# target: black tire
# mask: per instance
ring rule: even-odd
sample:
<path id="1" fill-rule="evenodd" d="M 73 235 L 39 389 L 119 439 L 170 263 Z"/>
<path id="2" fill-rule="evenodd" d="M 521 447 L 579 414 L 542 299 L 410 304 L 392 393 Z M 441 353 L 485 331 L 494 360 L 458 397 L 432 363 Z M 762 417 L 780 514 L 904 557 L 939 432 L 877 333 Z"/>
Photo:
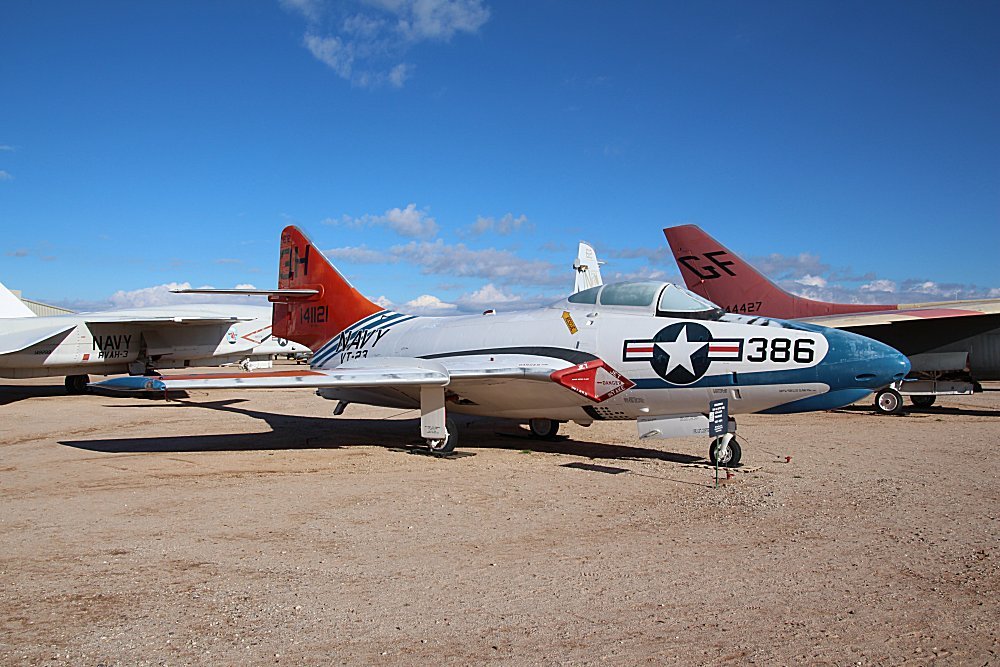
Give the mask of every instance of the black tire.
<path id="1" fill-rule="evenodd" d="M 709 458 L 712 464 L 727 467 L 733 467 L 739 464 L 742 454 L 741 448 L 734 436 L 730 439 L 727 450 L 723 452 L 720 457 L 718 453 L 718 444 L 722 438 L 717 438 L 711 442 L 709 452 Z"/>
<path id="2" fill-rule="evenodd" d="M 936 402 L 936 396 L 932 395 L 915 395 L 910 397 L 910 399 L 913 405 L 920 408 L 929 408 Z"/>
<path id="3" fill-rule="evenodd" d="M 452 418 L 447 418 L 445 428 L 446 434 L 443 439 L 431 440 L 427 440 L 431 452 L 439 456 L 443 456 L 453 452 L 458 443 L 458 430 L 457 425 Z"/>
<path id="4" fill-rule="evenodd" d="M 552 439 L 556 437 L 559 429 L 560 423 L 556 420 L 541 418 L 538 418 L 529 420 L 529 428 L 533 437 L 544 439 Z"/>
<path id="5" fill-rule="evenodd" d="M 902 397 L 899 392 L 891 388 L 886 388 L 876 393 L 874 403 L 875 410 L 880 414 L 889 415 L 897 415 L 902 413 L 903 409 L 903 402 Z"/>
<path id="6" fill-rule="evenodd" d="M 73 375 L 65 377 L 65 387 L 68 394 L 75 395 L 83 394 L 87 393 L 90 380 L 89 376 L 84 374 L 85 375 Z"/>

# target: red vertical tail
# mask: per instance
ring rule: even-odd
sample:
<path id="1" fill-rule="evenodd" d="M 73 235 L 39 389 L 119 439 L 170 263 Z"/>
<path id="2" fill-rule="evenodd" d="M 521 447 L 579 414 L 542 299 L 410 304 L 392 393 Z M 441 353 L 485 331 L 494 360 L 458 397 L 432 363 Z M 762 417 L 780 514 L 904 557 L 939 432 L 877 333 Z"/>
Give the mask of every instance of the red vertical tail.
<path id="1" fill-rule="evenodd" d="M 843 304 L 811 300 L 788 293 L 695 225 L 681 225 L 663 230 L 688 288 L 729 311 L 787 319 L 814 316 L 896 309 L 895 305 Z"/>
<path id="2" fill-rule="evenodd" d="M 383 309 L 366 298 L 351 285 L 296 226 L 287 226 L 281 234 L 278 289 L 315 289 L 319 293 L 303 297 L 279 295 L 273 298 L 273 332 L 275 336 L 290 339 L 307 346 L 314 351 L 352 324 Z"/>

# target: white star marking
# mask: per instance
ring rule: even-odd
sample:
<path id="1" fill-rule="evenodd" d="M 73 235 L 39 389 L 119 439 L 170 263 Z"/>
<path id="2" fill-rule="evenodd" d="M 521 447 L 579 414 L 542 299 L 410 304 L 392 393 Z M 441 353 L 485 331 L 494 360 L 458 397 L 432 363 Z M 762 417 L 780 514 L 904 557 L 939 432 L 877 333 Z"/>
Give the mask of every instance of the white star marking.
<path id="1" fill-rule="evenodd" d="M 704 342 L 688 342 L 686 333 L 687 327 L 683 327 L 676 340 L 672 342 L 657 342 L 655 344 L 665 351 L 669 356 L 668 364 L 664 374 L 668 374 L 674 369 L 678 367 L 682 367 L 692 375 L 695 375 L 691 356 L 707 344 Z"/>

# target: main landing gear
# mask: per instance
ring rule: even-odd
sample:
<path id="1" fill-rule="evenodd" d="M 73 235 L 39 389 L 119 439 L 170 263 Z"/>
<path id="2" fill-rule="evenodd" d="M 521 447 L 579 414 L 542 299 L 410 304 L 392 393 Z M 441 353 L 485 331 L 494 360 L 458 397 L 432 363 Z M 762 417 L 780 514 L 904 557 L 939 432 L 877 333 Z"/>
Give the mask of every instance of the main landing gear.
<path id="1" fill-rule="evenodd" d="M 532 436 L 540 439 L 551 440 L 556 438 L 559 428 L 560 422 L 551 419 L 541 418 L 530 419 L 528 424 Z"/>
<path id="2" fill-rule="evenodd" d="M 82 374 L 80 375 L 74 375 L 66 376 L 65 381 L 65 386 L 67 394 L 76 395 L 83 394 L 87 392 L 90 380 L 89 375 Z"/>
<path id="3" fill-rule="evenodd" d="M 455 421 L 451 418 L 446 418 L 444 436 L 440 438 L 429 438 L 425 440 L 431 453 L 440 456 L 444 456 L 453 452 L 458 443 L 458 429 Z"/>
<path id="4" fill-rule="evenodd" d="M 736 466 L 740 462 L 742 453 L 741 448 L 735 438 L 735 433 L 727 433 L 712 440 L 709 450 L 709 458 L 712 464 L 717 466 L 728 467 Z"/>

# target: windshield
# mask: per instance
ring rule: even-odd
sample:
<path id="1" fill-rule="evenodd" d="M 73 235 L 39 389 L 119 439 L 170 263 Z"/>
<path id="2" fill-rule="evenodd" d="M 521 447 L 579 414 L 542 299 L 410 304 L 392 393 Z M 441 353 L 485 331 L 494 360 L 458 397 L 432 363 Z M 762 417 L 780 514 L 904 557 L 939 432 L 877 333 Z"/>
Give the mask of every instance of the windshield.
<path id="1" fill-rule="evenodd" d="M 662 284 L 655 282 L 637 282 L 633 283 L 619 283 L 606 285 L 600 295 L 600 305 L 623 306 L 634 306 L 647 307 L 652 304 Z"/>
<path id="2" fill-rule="evenodd" d="M 724 313 L 723 309 L 713 303 L 690 291 L 668 283 L 663 287 L 657 306 L 657 316 L 697 319 L 705 319 L 718 320 Z"/>

